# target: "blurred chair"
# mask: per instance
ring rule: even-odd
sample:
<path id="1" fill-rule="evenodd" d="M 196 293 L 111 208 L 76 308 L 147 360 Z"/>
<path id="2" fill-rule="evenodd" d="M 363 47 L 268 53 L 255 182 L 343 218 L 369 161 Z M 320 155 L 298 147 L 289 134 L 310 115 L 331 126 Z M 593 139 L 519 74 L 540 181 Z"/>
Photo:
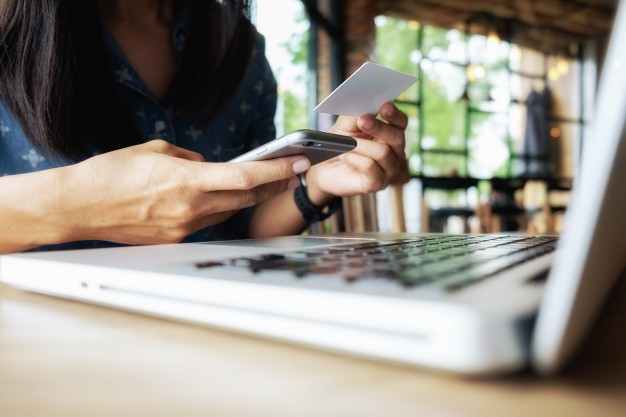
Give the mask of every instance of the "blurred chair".
<path id="1" fill-rule="evenodd" d="M 471 207 L 467 202 L 469 189 L 478 185 L 478 179 L 459 177 L 422 177 L 422 232 L 443 232 L 448 231 L 447 225 L 449 220 L 454 217 L 461 219 L 463 225 L 461 233 L 470 232 L 470 227 L 469 222 L 470 218 L 477 215 L 475 207 Z M 447 192 L 462 191 L 465 195 L 465 205 L 434 205 L 429 200 L 429 194 L 436 190 Z"/>
<path id="2" fill-rule="evenodd" d="M 522 231 L 526 230 L 528 221 L 522 193 L 525 184 L 525 180 L 517 178 L 512 179 L 494 178 L 489 181 L 491 190 L 488 201 L 480 205 L 478 214 L 480 221 L 480 233 L 492 233 L 512 231 Z"/>
<path id="3" fill-rule="evenodd" d="M 559 234 L 561 231 L 565 213 L 570 202 L 572 185 L 573 181 L 570 179 L 551 179 L 546 182 L 546 200 L 545 209 L 547 212 L 548 222 L 547 229 L 547 233 L 552 234 Z"/>

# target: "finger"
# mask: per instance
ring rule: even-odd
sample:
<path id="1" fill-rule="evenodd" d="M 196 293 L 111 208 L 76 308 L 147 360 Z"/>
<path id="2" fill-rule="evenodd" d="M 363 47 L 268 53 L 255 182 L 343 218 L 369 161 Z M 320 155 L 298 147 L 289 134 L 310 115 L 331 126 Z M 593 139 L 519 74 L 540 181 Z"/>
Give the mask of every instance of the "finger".
<path id="1" fill-rule="evenodd" d="M 398 159 L 393 149 L 388 145 L 380 142 L 360 139 L 357 139 L 357 147 L 351 152 L 343 155 L 347 157 L 351 154 L 355 154 L 372 159 L 386 172 L 389 177 L 393 176 L 399 169 Z"/>
<path id="2" fill-rule="evenodd" d="M 398 158 L 405 158 L 405 138 L 404 131 L 383 121 L 372 118 L 369 121 L 370 116 L 362 116 L 357 121 L 359 127 L 365 131 L 375 141 L 387 144 L 391 147 Z"/>
<path id="3" fill-rule="evenodd" d="M 202 191 L 227 190 L 250 190 L 265 184 L 287 179 L 306 171 L 311 165 L 307 158 L 300 156 L 295 156 L 262 161 L 235 163 L 209 163 L 196 164 L 195 179 L 196 184 Z"/>
<path id="4" fill-rule="evenodd" d="M 380 190 L 388 185 L 390 177 L 379 163 L 371 158 L 351 152 L 351 153 L 345 155 L 344 161 L 354 169 L 361 173 L 361 188 L 360 193 L 366 193 Z"/>
<path id="5" fill-rule="evenodd" d="M 156 139 L 146 143 L 147 147 L 155 152 L 160 153 L 179 158 L 197 162 L 204 162 L 204 157 L 200 154 L 174 145 L 166 141 L 160 139 Z"/>
<path id="6" fill-rule="evenodd" d="M 374 139 L 388 144 L 395 147 L 404 147 L 405 141 L 404 131 L 396 126 L 393 126 L 383 121 L 377 119 L 369 115 L 358 117 L 357 122 L 358 127 L 365 133 Z"/>
<path id="7" fill-rule="evenodd" d="M 247 190 L 239 190 L 215 191 L 207 194 L 201 214 L 203 216 L 221 212 L 231 211 L 253 206 L 266 200 L 289 189 L 293 189 L 299 185 L 299 181 L 296 176 L 286 180 L 282 180 L 261 185 L 257 187 Z"/>
<path id="8" fill-rule="evenodd" d="M 400 129 L 405 130 L 408 124 L 408 118 L 406 114 L 397 108 L 394 104 L 390 103 L 385 103 L 379 110 L 380 114 L 387 123 Z"/>
<path id="9" fill-rule="evenodd" d="M 376 136 L 376 132 L 371 130 L 375 128 L 377 123 L 380 125 L 381 121 L 376 119 L 374 115 L 364 115 L 358 118 L 344 116 L 340 116 L 335 123 L 332 130 L 336 133 L 344 134 L 350 136 L 368 139 L 372 139 Z M 382 125 L 386 124 L 404 131 L 408 124 L 408 118 L 406 114 L 396 107 L 393 103 L 387 102 L 380 107 L 379 112 L 385 122 L 382 122 Z"/>
<path id="10" fill-rule="evenodd" d="M 356 124 L 356 117 L 342 115 L 338 117 L 332 128 L 332 132 L 342 134 L 349 136 L 359 135 L 363 133 L 359 129 Z"/>

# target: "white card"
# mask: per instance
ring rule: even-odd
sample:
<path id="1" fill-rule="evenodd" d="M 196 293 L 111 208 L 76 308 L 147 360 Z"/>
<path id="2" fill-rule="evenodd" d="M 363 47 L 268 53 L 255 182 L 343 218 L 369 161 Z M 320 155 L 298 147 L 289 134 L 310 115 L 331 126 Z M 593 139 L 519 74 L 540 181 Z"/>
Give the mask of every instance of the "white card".
<path id="1" fill-rule="evenodd" d="M 416 77 L 369 62 L 366 62 L 338 87 L 315 108 L 315 112 L 359 117 L 366 114 L 377 115 L 380 108 L 384 103 L 392 101 L 396 98 L 416 81 Z"/>

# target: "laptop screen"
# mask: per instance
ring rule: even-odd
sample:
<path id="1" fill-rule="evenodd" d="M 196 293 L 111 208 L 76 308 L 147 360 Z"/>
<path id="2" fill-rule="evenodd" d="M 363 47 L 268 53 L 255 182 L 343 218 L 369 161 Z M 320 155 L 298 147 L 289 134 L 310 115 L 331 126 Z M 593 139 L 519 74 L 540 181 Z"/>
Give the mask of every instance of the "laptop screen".
<path id="1" fill-rule="evenodd" d="M 584 147 L 581 171 L 574 192 L 561 241 L 562 245 L 556 257 L 547 285 L 533 339 L 533 359 L 538 370 L 547 373 L 555 372 L 568 360 L 583 339 L 614 282 L 626 265 L 626 195 L 624 188 L 626 177 L 626 152 L 625 127 L 626 105 L 626 52 L 626 9 L 622 1 L 618 9 L 600 80 L 593 123 L 593 134 Z"/>

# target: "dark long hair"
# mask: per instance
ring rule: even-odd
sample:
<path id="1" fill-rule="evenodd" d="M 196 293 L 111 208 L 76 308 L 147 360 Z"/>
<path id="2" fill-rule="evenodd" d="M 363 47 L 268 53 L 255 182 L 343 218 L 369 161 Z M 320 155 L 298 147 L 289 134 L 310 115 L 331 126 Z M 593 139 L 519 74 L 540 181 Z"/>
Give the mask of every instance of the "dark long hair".
<path id="1" fill-rule="evenodd" d="M 0 96 L 33 144 L 45 151 L 78 159 L 85 156 L 81 139 L 88 135 L 91 144 L 104 152 L 142 142 L 124 113 L 115 94 L 105 52 L 97 0 L 1 0 L 0 5 Z M 208 120 L 234 92 L 242 78 L 250 58 L 254 42 L 254 29 L 249 20 L 249 0 L 189 0 L 189 28 L 190 32 L 178 66 L 177 76 L 170 90 L 170 94 L 179 111 L 188 108 L 196 109 L 203 120 Z"/>

